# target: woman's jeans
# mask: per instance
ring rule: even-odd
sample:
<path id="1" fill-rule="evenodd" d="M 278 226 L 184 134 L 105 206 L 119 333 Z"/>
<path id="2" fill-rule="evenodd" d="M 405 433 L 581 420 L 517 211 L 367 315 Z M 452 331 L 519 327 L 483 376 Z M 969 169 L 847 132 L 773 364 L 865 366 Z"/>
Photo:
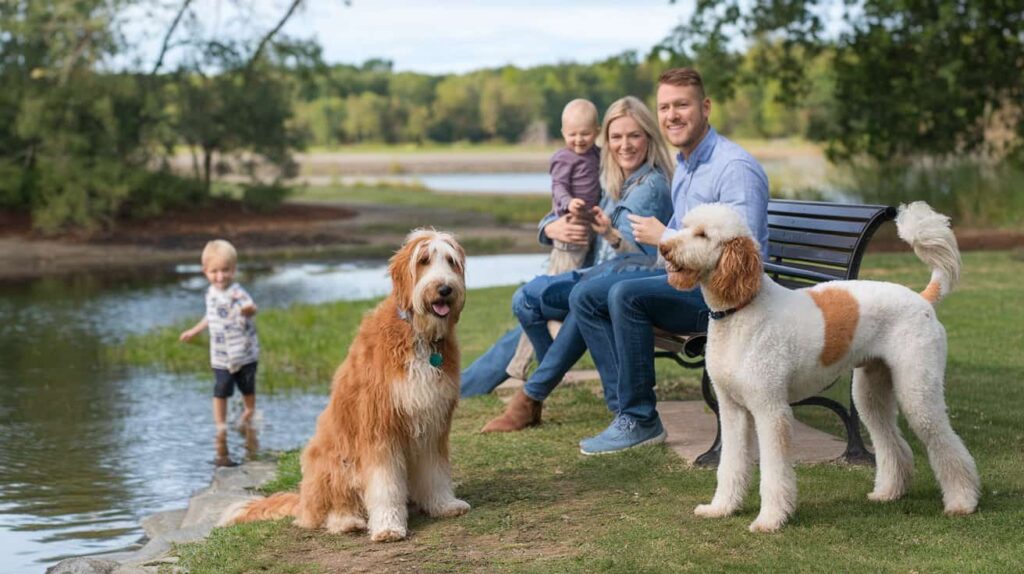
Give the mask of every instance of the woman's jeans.
<path id="1" fill-rule="evenodd" d="M 627 415 L 643 425 L 657 420 L 655 386 L 653 326 L 672 332 L 706 331 L 708 319 L 708 310 L 699 289 L 680 291 L 668 284 L 665 269 L 635 269 L 607 275 L 579 283 L 570 296 L 570 308 L 594 360 L 605 388 L 612 387 L 618 403 L 614 410 L 620 415 Z"/>

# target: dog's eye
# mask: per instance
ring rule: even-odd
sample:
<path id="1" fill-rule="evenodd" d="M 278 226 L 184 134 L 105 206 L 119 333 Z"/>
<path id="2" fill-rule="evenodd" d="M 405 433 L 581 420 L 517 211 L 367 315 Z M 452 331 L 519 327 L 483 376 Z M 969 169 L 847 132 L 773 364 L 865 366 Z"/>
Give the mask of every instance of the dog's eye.
<path id="1" fill-rule="evenodd" d="M 430 260 L 429 256 L 425 256 L 420 258 L 418 263 L 421 265 L 425 265 L 429 264 Z"/>
<path id="2" fill-rule="evenodd" d="M 693 230 L 693 233 L 694 237 L 707 237 L 703 228 L 698 228 Z"/>
<path id="3" fill-rule="evenodd" d="M 449 255 L 446 258 L 449 265 L 449 266 L 454 267 L 456 266 L 455 261 L 453 257 Z"/>

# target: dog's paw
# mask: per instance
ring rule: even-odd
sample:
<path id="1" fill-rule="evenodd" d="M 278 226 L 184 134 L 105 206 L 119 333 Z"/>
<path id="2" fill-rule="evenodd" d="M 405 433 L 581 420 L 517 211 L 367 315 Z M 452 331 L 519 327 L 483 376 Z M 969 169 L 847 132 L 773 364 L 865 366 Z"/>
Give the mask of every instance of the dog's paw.
<path id="1" fill-rule="evenodd" d="M 953 503 L 945 505 L 944 514 L 948 516 L 960 516 L 972 514 L 976 511 L 977 504 L 959 503 Z"/>
<path id="2" fill-rule="evenodd" d="M 404 528 L 395 527 L 391 528 L 387 528 L 371 533 L 371 540 L 375 542 L 393 542 L 405 539 L 407 535 L 407 530 Z"/>
<path id="3" fill-rule="evenodd" d="M 898 500 L 904 496 L 904 493 L 896 490 L 876 490 L 867 495 L 868 499 L 875 502 L 888 502 Z"/>
<path id="4" fill-rule="evenodd" d="M 293 522 L 294 525 L 300 528 L 310 530 L 317 529 L 321 524 L 307 518 L 296 518 Z"/>
<path id="5" fill-rule="evenodd" d="M 327 519 L 325 525 L 327 531 L 334 534 L 341 533 L 345 533 L 365 530 L 367 526 L 366 522 L 362 517 L 349 514 L 343 515 L 331 513 Z"/>
<path id="6" fill-rule="evenodd" d="M 711 504 L 703 504 L 696 506 L 693 513 L 697 516 L 707 518 L 718 518 L 727 516 L 731 514 L 730 510 L 724 507 Z"/>
<path id="7" fill-rule="evenodd" d="M 759 515 L 749 526 L 749 531 L 753 533 L 767 533 L 778 532 L 785 523 L 785 516 L 769 516 Z"/>
<path id="8" fill-rule="evenodd" d="M 435 511 L 429 513 L 431 516 L 443 518 L 448 518 L 462 515 L 468 512 L 472 507 L 466 502 L 460 499 L 453 499 L 447 503 L 438 507 Z"/>

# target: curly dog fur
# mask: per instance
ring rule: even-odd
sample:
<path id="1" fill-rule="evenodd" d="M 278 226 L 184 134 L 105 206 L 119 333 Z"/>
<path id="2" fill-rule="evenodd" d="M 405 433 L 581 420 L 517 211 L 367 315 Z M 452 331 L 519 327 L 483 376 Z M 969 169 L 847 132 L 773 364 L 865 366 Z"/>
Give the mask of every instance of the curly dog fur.
<path id="1" fill-rule="evenodd" d="M 756 431 L 761 473 L 761 509 L 750 531 L 777 531 L 796 510 L 796 476 L 790 460 L 791 403 L 816 394 L 853 368 L 853 399 L 876 449 L 877 471 L 871 501 L 897 500 L 907 492 L 913 467 L 911 450 L 897 425 L 897 404 L 927 450 L 930 462 L 941 488 L 946 515 L 974 513 L 978 503 L 980 484 L 974 460 L 951 427 L 944 399 L 944 377 L 947 349 L 946 335 L 933 307 L 956 286 L 961 266 L 958 248 L 947 219 L 922 202 L 900 207 L 897 223 L 899 234 L 932 270 L 931 282 L 921 294 L 898 284 L 872 281 L 833 281 L 794 291 L 775 284 L 763 271 L 758 247 L 740 214 L 724 204 L 703 205 L 687 214 L 682 231 L 662 242 L 659 248 L 667 263 L 670 283 L 681 290 L 699 285 L 711 310 L 735 312 L 709 324 L 705 363 L 720 404 L 722 450 L 713 500 L 694 509 L 698 516 L 719 517 L 732 514 L 742 505 L 752 464 L 751 436 Z"/>

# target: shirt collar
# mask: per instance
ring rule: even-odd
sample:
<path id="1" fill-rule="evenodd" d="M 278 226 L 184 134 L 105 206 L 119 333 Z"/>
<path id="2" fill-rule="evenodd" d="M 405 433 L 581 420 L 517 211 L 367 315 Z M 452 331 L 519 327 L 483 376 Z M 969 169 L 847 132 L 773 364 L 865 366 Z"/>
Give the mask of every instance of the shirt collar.
<path id="1" fill-rule="evenodd" d="M 695 150 L 690 156 L 688 160 L 684 158 L 682 152 L 678 152 L 676 158 L 679 165 L 689 171 L 695 169 L 699 164 L 704 163 L 709 159 L 717 141 L 718 137 L 717 131 L 713 127 L 709 126 L 708 131 Z"/>
<path id="2" fill-rule="evenodd" d="M 623 182 L 622 189 L 624 191 L 641 178 L 647 175 L 653 168 L 649 163 L 645 162 Z"/>

